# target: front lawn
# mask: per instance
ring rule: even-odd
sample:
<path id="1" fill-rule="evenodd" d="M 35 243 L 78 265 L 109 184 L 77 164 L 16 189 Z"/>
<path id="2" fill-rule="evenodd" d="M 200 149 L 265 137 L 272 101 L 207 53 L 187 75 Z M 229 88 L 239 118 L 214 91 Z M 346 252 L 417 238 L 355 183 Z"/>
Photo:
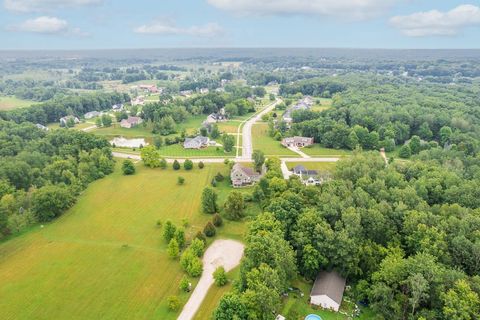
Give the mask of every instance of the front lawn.
<path id="1" fill-rule="evenodd" d="M 281 145 L 280 141 L 277 141 L 268 135 L 268 124 L 260 123 L 252 126 L 252 141 L 254 150 L 259 150 L 263 151 L 265 155 L 270 156 L 295 157 L 300 157 L 299 155 Z"/>
<path id="2" fill-rule="evenodd" d="M 352 154 L 352 150 L 334 149 L 322 147 L 320 144 L 314 144 L 314 145 L 307 147 L 301 149 L 301 151 L 310 156 L 319 157 L 342 157 L 347 156 Z"/>

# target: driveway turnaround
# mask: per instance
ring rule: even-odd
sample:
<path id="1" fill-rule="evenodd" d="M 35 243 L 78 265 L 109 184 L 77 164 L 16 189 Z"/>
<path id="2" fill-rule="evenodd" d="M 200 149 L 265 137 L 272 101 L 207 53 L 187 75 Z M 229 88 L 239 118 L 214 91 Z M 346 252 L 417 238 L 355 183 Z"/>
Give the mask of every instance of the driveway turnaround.
<path id="1" fill-rule="evenodd" d="M 187 302 L 177 320 L 191 320 L 198 310 L 210 287 L 214 282 L 213 273 L 218 266 L 223 266 L 227 272 L 239 265 L 241 259 L 244 251 L 244 245 L 238 241 L 230 240 L 215 240 L 206 251 L 203 258 L 203 273 L 194 291 Z"/>

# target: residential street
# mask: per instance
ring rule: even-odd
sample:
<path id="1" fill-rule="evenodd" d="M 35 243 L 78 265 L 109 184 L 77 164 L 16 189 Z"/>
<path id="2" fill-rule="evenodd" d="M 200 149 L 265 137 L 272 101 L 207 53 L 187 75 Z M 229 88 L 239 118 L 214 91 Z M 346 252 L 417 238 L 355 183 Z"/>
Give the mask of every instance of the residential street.
<path id="1" fill-rule="evenodd" d="M 245 160 L 251 160 L 253 152 L 252 139 L 252 127 L 255 122 L 259 121 L 264 114 L 266 114 L 274 109 L 276 105 L 283 101 L 277 97 L 276 101 L 267 106 L 266 108 L 246 121 L 243 127 L 242 132 L 242 154 L 241 158 Z M 237 157 L 237 159 L 241 157 Z"/>

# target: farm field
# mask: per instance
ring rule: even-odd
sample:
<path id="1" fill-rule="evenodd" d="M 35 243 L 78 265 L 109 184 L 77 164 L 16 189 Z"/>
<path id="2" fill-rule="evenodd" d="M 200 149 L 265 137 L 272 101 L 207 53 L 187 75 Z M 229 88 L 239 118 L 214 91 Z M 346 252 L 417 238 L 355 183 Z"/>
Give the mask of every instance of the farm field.
<path id="1" fill-rule="evenodd" d="M 268 135 L 268 124 L 260 123 L 252 126 L 252 141 L 254 150 L 258 149 L 263 151 L 267 156 L 286 156 L 296 157 L 299 155 L 282 146 L 280 142 L 275 140 Z"/>
<path id="2" fill-rule="evenodd" d="M 310 156 L 323 157 L 330 157 L 334 156 L 339 157 L 347 156 L 352 154 L 352 151 L 348 150 L 338 149 L 325 148 L 323 147 L 319 144 L 314 144 L 313 146 L 302 148 L 301 151 Z"/>
<path id="3" fill-rule="evenodd" d="M 334 162 L 286 162 L 287 167 L 291 170 L 294 166 L 300 165 L 304 166 L 307 170 L 311 170 L 326 171 L 333 173 L 334 172 L 336 167 L 336 163 Z"/>
<path id="4" fill-rule="evenodd" d="M 19 108 L 28 107 L 38 102 L 33 101 L 29 100 L 17 99 L 19 98 L 8 96 L 0 96 L 0 110 L 9 110 Z"/>
<path id="5" fill-rule="evenodd" d="M 161 229 L 156 226 L 157 221 L 170 219 L 179 226 L 182 219 L 187 219 L 190 224 L 186 232 L 188 239 L 204 226 L 211 216 L 200 213 L 200 198 L 203 187 L 209 184 L 213 176 L 218 172 L 228 173 L 227 166 L 207 164 L 203 170 L 181 171 L 150 169 L 138 166 L 136 175 L 126 177 L 121 174 L 118 164 L 115 173 L 92 184 L 80 197 L 76 205 L 56 221 L 43 227 L 35 226 L 31 231 L 0 244 L 0 297 L 0 319 L 175 319 L 178 313 L 168 311 L 166 298 L 171 295 L 178 295 L 183 305 L 188 298 L 188 294 L 182 294 L 177 286 L 183 275 L 178 260 L 171 260 L 166 253 L 166 244 L 162 238 Z M 226 222 L 219 230 L 217 237 L 224 238 L 241 239 L 246 227 L 244 222 Z M 217 187 L 221 206 L 230 189 L 225 180 Z M 246 209 L 249 215 L 255 215 L 260 210 L 251 203 Z M 185 186 L 178 186 L 176 182 L 179 175 L 186 178 Z"/>

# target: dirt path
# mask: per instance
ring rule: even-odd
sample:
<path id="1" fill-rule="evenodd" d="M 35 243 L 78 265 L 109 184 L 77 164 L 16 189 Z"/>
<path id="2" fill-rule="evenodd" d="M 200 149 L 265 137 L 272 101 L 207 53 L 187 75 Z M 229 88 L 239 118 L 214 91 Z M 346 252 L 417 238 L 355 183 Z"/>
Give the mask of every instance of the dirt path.
<path id="1" fill-rule="evenodd" d="M 198 310 L 210 287 L 214 282 L 213 273 L 218 266 L 223 266 L 227 272 L 236 267 L 240 262 L 243 255 L 244 247 L 242 243 L 232 240 L 217 240 L 212 243 L 206 251 L 203 258 L 203 263 L 204 267 L 202 275 L 194 291 L 187 302 L 177 320 L 191 320 Z"/>

